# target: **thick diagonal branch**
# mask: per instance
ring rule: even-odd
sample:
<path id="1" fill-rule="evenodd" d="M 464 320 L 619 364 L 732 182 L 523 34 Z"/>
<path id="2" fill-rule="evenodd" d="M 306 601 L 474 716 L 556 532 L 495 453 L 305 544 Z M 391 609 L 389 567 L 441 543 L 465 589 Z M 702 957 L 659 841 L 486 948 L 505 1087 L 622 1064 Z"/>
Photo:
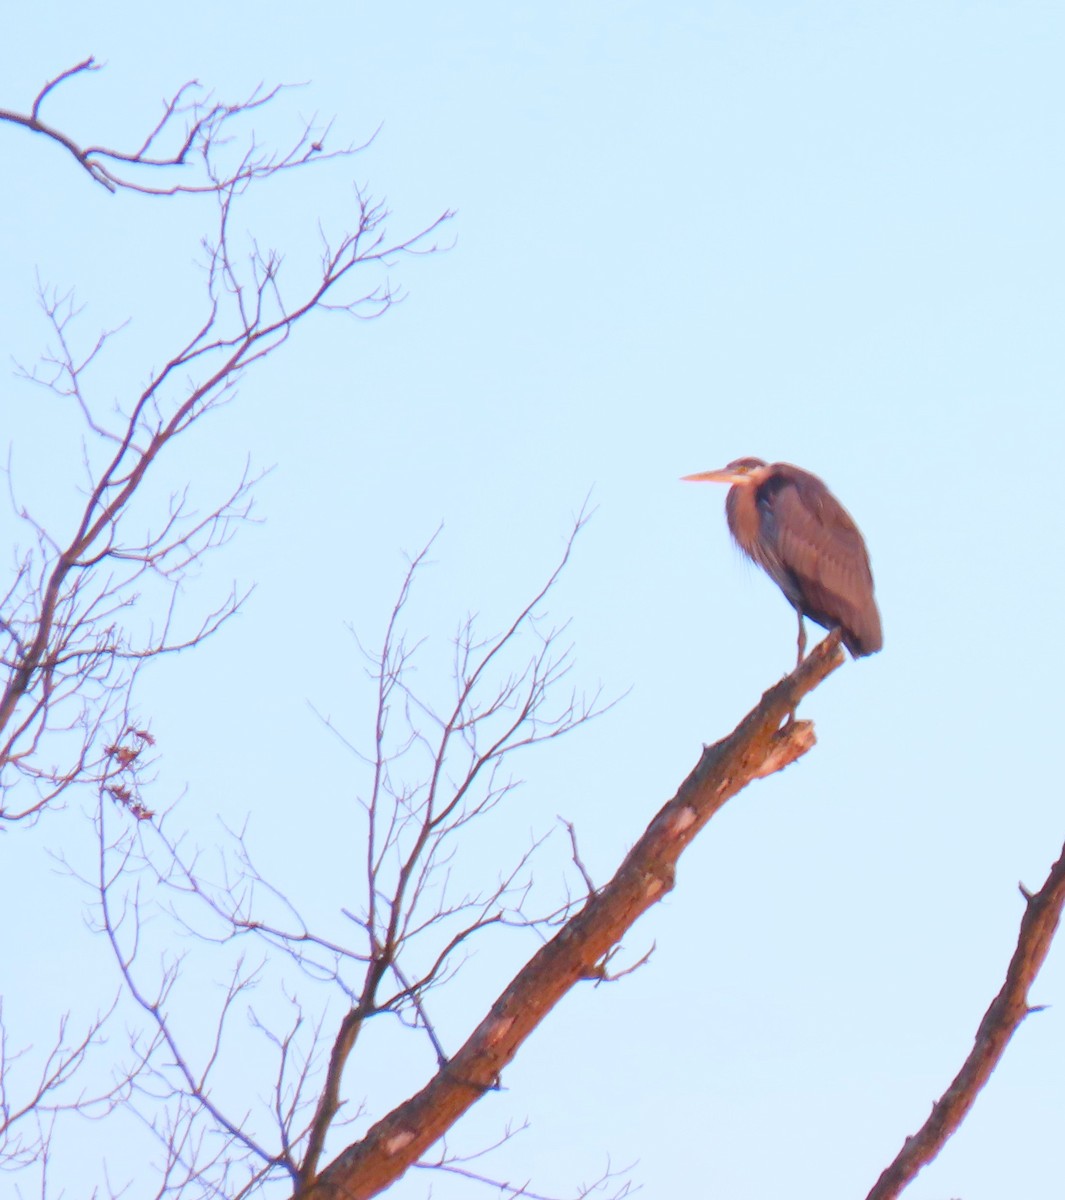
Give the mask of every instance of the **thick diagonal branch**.
<path id="1" fill-rule="evenodd" d="M 1024 894 L 1028 904 L 1021 921 L 1018 941 L 1002 988 L 989 1007 L 978 1028 L 973 1049 L 919 1131 L 907 1139 L 897 1157 L 881 1175 L 866 1200 L 893 1200 L 940 1151 L 962 1122 L 1000 1060 L 1015 1031 L 1032 1010 L 1028 1002 L 1028 992 L 1045 959 L 1058 926 L 1065 901 L 1065 847 L 1041 890 L 1033 895 Z"/>
<path id="2" fill-rule="evenodd" d="M 315 1179 L 297 1190 L 298 1200 L 364 1200 L 386 1189 L 435 1143 L 482 1095 L 498 1086 L 500 1075 L 545 1016 L 579 980 L 601 976 L 599 965 L 640 916 L 673 887 L 676 864 L 682 852 L 725 802 L 752 781 L 794 762 L 815 744 L 811 723 L 788 720 L 801 700 L 844 660 L 834 633 L 790 676 L 768 691 L 732 734 L 706 750 L 675 796 L 662 808 L 611 879 L 520 971 L 459 1051 L 424 1088 L 377 1123 L 361 1141 L 348 1147 Z"/>

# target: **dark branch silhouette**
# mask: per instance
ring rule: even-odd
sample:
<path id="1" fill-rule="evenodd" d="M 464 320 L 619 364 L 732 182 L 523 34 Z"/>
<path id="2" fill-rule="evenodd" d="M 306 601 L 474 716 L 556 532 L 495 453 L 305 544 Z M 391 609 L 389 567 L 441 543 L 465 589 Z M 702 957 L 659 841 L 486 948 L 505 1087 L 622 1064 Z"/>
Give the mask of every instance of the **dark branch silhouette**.
<path id="1" fill-rule="evenodd" d="M 255 477 L 246 465 L 230 494 L 199 513 L 185 484 L 175 483 L 168 505 L 151 520 L 147 535 L 141 514 L 130 516 L 147 477 L 157 475 L 172 446 L 230 398 L 245 372 L 275 352 L 304 321 L 327 310 L 370 319 L 384 314 L 398 298 L 386 272 L 399 256 L 433 252 L 432 234 L 452 215 L 447 212 L 411 237 L 388 240 L 385 207 L 356 190 L 356 226 L 331 239 L 323 234 L 319 269 L 295 296 L 282 292 L 282 256 L 252 243 L 250 258 L 234 229 L 234 214 L 249 180 L 243 177 L 218 186 L 215 232 L 203 242 L 207 271 L 202 317 L 140 393 L 118 407 L 88 391 L 87 373 L 117 331 L 100 334 L 84 349 L 77 348 L 74 296 L 40 287 L 39 298 L 55 343 L 36 365 L 22 369 L 23 378 L 58 396 L 64 420 L 79 423 L 85 439 L 84 503 L 65 531 L 50 530 L 19 501 L 11 467 L 8 471 L 12 507 L 26 532 L 13 578 L 0 600 L 0 822 L 37 817 L 74 782 L 110 781 L 114 798 L 141 816 L 149 811 L 137 798 L 135 764 L 148 739 L 126 717 L 137 669 L 146 660 L 203 643 L 235 613 L 248 593 L 237 588 L 190 622 L 179 605 L 183 581 L 207 554 L 225 545 L 249 515 Z M 146 635 L 133 635 L 128 622 L 134 598 L 147 586 L 162 589 L 162 617 Z M 46 756 L 49 739 L 65 741 L 65 761 Z M 15 776 L 34 787 L 30 795 L 15 794 Z M 361 289 L 356 282 L 367 272 L 373 275 Z"/>
<path id="2" fill-rule="evenodd" d="M 314 117 L 305 123 L 300 133 L 284 150 L 270 150 L 258 144 L 253 131 L 241 132 L 242 121 L 276 99 L 285 87 L 257 88 L 240 102 L 220 103 L 195 80 L 184 83 L 164 104 L 162 113 L 137 147 L 124 151 L 100 144 L 83 144 L 41 116 L 44 104 L 66 82 L 102 69 L 92 56 L 59 73 L 41 87 L 27 112 L 0 108 L 0 120 L 43 136 L 68 152 L 92 179 L 112 193 L 122 190 L 157 196 L 224 193 L 311 162 L 352 155 L 365 146 L 326 147 L 332 124 L 319 125 Z"/>

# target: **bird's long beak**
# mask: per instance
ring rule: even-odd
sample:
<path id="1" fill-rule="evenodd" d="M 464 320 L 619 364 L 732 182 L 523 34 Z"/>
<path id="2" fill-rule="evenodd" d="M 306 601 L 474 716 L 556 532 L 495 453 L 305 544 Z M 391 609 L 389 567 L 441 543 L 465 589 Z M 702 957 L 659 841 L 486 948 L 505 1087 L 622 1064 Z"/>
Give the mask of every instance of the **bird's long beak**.
<path id="1" fill-rule="evenodd" d="M 735 484 L 741 482 L 745 477 L 737 472 L 724 468 L 720 469 L 702 472 L 681 477 L 681 481 L 702 482 L 717 482 L 729 484 Z"/>

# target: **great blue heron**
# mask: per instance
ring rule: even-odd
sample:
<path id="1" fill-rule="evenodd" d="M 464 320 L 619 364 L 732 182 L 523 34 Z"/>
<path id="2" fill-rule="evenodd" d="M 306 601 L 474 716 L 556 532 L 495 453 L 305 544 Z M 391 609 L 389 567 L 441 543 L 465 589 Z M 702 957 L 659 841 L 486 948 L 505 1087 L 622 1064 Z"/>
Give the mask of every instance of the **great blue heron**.
<path id="1" fill-rule="evenodd" d="M 776 582 L 799 615 L 798 662 L 803 660 L 805 648 L 804 616 L 830 630 L 840 628 L 843 642 L 854 658 L 880 651 L 883 641 L 868 554 L 861 534 L 850 515 L 818 477 L 788 463 L 767 464 L 758 458 L 740 458 L 722 469 L 682 477 L 688 481 L 712 481 L 732 484 L 726 499 L 727 524 L 737 545 Z"/>

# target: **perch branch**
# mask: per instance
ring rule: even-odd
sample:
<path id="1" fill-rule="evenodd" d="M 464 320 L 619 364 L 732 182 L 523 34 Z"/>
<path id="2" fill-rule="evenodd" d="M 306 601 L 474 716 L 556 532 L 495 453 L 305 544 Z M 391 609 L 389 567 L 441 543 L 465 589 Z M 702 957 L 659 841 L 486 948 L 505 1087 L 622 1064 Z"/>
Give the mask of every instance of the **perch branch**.
<path id="1" fill-rule="evenodd" d="M 383 1191 L 413 1165 L 481 1096 L 499 1086 L 500 1074 L 542 1020 L 578 981 L 589 978 L 640 915 L 673 888 L 676 864 L 682 852 L 725 802 L 754 779 L 793 762 L 813 745 L 812 725 L 789 719 L 802 698 L 843 662 L 838 634 L 832 634 L 789 676 L 765 693 L 761 701 L 728 737 L 705 749 L 691 774 L 653 820 L 614 875 L 519 972 L 461 1048 L 422 1089 L 374 1125 L 362 1140 L 348 1147 L 316 1177 L 297 1190 L 298 1200 L 364 1200 Z"/>

